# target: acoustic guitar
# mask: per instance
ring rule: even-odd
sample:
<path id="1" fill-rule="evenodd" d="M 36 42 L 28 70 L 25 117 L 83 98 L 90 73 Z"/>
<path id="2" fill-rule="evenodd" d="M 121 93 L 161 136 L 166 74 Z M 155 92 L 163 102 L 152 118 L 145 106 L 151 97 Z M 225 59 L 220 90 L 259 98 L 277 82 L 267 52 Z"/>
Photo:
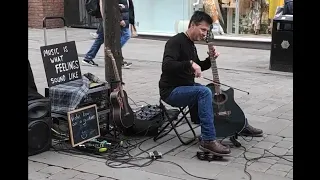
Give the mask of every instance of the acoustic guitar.
<path id="1" fill-rule="evenodd" d="M 112 115 L 114 123 L 120 128 L 123 129 L 127 129 L 133 126 L 134 124 L 134 115 L 133 111 L 129 105 L 128 102 L 128 98 L 127 93 L 123 90 L 122 83 L 122 82 L 119 75 L 118 70 L 115 59 L 112 52 L 110 48 L 106 47 L 106 53 L 108 57 L 112 60 L 112 64 L 115 76 L 115 79 L 118 84 L 117 88 L 110 94 L 110 99 L 112 110 Z"/>
<path id="2" fill-rule="evenodd" d="M 206 39 L 208 46 L 212 72 L 213 76 L 213 83 L 206 85 L 213 93 L 213 101 L 214 123 L 217 137 L 231 137 L 240 132 L 245 128 L 247 121 L 244 113 L 240 107 L 237 104 L 234 99 L 234 89 L 230 88 L 226 90 L 222 90 L 220 86 L 220 81 L 218 73 L 218 70 L 216 62 L 216 57 L 211 56 L 214 49 L 212 41 L 213 41 L 213 37 L 212 33 L 208 32 Z"/>

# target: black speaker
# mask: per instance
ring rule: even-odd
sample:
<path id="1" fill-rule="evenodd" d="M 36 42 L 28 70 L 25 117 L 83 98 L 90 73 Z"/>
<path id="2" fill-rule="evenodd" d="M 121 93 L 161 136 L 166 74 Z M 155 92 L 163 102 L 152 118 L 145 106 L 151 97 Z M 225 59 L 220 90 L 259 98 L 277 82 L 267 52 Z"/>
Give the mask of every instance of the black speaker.
<path id="1" fill-rule="evenodd" d="M 52 125 L 51 112 L 51 104 L 50 99 L 42 97 L 43 98 L 34 98 L 30 100 L 29 98 L 28 103 L 28 156 L 29 156 L 41 153 L 50 149 L 52 142 L 52 138 L 51 129 Z"/>

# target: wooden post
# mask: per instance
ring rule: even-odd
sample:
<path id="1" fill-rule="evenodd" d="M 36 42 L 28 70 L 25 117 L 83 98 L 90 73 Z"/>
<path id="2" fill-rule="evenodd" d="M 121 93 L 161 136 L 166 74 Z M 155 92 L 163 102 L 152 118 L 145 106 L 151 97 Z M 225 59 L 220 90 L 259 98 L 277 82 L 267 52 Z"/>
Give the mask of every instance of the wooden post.
<path id="1" fill-rule="evenodd" d="M 121 68 L 123 60 L 120 44 L 120 12 L 118 2 L 118 0 L 102 0 L 103 18 L 104 45 L 105 47 L 108 46 L 111 50 L 116 61 L 117 66 L 120 78 L 122 81 L 122 68 Z M 115 81 L 115 77 L 112 65 L 111 59 L 108 57 L 104 47 L 105 57 L 105 80 L 110 83 L 111 87 L 111 90 L 115 89 L 116 83 L 111 83 Z"/>

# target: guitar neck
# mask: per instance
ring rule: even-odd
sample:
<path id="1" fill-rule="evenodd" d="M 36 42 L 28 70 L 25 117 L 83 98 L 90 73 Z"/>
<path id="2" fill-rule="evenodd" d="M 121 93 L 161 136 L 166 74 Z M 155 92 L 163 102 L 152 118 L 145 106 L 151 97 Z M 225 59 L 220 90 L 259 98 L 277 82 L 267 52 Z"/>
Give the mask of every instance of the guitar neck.
<path id="1" fill-rule="evenodd" d="M 217 66 L 216 61 L 217 58 L 213 57 L 210 55 L 211 69 L 212 69 L 213 81 L 214 81 L 218 84 L 220 84 L 219 73 L 218 75 L 218 70 Z M 213 45 L 214 44 L 208 44 L 208 45 L 209 51 Z M 218 89 L 220 92 L 220 85 L 215 85 Z"/>

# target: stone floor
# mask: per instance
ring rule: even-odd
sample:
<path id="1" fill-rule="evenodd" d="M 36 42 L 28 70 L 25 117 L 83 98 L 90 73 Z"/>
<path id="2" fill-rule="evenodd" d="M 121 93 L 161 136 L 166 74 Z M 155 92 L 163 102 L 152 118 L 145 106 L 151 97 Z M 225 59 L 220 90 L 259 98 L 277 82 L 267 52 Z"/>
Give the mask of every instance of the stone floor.
<path id="1" fill-rule="evenodd" d="M 216 47 L 221 54 L 218 60 L 219 73 L 221 82 L 237 88 L 249 91 L 250 95 L 235 90 L 235 100 L 244 111 L 251 125 L 262 129 L 265 133 L 263 137 L 253 138 L 247 138 L 246 141 L 240 138 L 240 142 L 247 148 L 246 157 L 253 158 L 261 156 L 266 150 L 277 155 L 293 155 L 293 77 L 291 73 L 276 72 L 268 70 L 270 51 L 222 47 Z M 173 180 L 184 179 L 188 180 L 197 179 L 188 175 L 175 165 L 157 161 L 146 167 L 140 167 L 116 169 L 107 166 L 104 159 L 53 151 L 49 151 L 29 157 L 29 180 L 54 179 L 58 180 L 71 179 L 97 180 L 116 179 L 124 180 L 129 179 L 135 180 L 160 179 Z M 245 162 L 243 148 L 232 148 L 232 156 L 225 161 L 217 161 L 207 162 L 198 160 L 195 156 L 198 149 L 196 142 L 187 146 L 182 145 L 172 132 L 155 143 L 151 138 L 142 143 L 141 148 L 147 151 L 157 150 L 164 154 L 163 160 L 172 161 L 180 165 L 188 172 L 194 175 L 222 180 L 237 180 L 250 179 L 244 172 Z M 126 83 L 125 89 L 130 97 L 137 102 L 142 101 L 152 104 L 158 104 L 159 93 L 157 87 L 161 69 L 161 60 L 165 42 L 133 38 L 123 48 L 124 59 L 133 63 L 132 68 L 123 70 L 123 77 Z M 277 157 L 267 157 L 247 165 L 253 180 L 284 180 L 293 178 L 293 163 Z M 44 45 L 42 30 L 34 29 L 29 29 L 29 58 L 39 92 L 44 94 L 44 88 L 47 87 L 46 78 L 40 53 L 40 46 Z M 95 30 L 78 29 L 68 29 L 68 35 L 69 41 L 75 40 L 80 61 L 93 42 L 88 33 Z M 100 67 L 92 67 L 81 65 L 82 73 L 91 72 L 104 80 L 103 53 L 100 49 L 96 61 Z M 61 29 L 48 30 L 48 44 L 64 42 L 63 32 Z M 197 45 L 199 55 L 203 60 L 206 55 L 206 45 Z M 210 71 L 206 71 L 203 76 L 211 78 Z M 186 132 L 182 137 L 190 139 L 190 133 Z M 209 82 L 199 78 L 197 81 L 204 84 Z M 178 130 L 182 131 L 186 130 L 186 126 L 181 126 Z M 196 128 L 196 132 L 200 135 L 200 128 Z M 292 156 L 285 157 L 292 160 Z M 141 102 L 138 105 L 145 105 Z M 138 148 L 135 153 L 139 153 Z"/>

